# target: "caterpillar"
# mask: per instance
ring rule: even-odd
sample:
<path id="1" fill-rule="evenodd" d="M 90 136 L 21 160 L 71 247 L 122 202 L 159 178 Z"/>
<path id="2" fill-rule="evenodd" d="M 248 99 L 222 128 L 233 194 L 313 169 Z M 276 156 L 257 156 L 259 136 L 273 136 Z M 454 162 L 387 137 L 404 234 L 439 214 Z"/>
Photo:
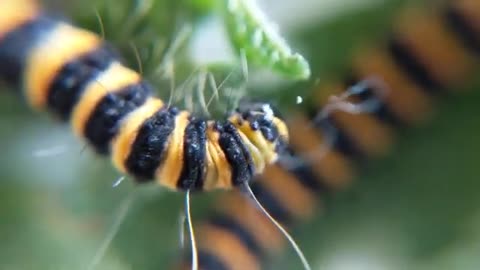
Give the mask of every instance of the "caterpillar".
<path id="1" fill-rule="evenodd" d="M 192 257 L 196 259 L 195 241 L 190 216 L 190 191 L 208 191 L 216 189 L 231 189 L 235 187 L 247 187 L 254 175 L 262 172 L 267 165 L 275 162 L 288 141 L 288 131 L 284 122 L 276 116 L 268 103 L 253 103 L 243 104 L 223 121 L 201 119 L 188 111 L 171 106 L 153 95 L 153 87 L 136 72 L 124 65 L 114 51 L 98 35 L 45 15 L 35 1 L 29 0 L 0 2 L 0 10 L 7 11 L 0 20 L 0 75 L 5 81 L 22 88 L 28 103 L 37 111 L 47 110 L 61 120 L 70 122 L 74 133 L 101 155 L 109 155 L 115 168 L 122 173 L 131 176 L 137 183 L 156 182 L 160 185 L 172 190 L 186 191 L 186 212 L 192 246 Z M 89 269 L 95 268 L 102 252 L 98 252 Z M 197 262 L 193 259 L 192 269 L 197 269 Z M 282 232 L 282 227 L 272 220 Z"/>
<path id="2" fill-rule="evenodd" d="M 152 95 L 152 87 L 136 72 L 124 66 L 110 48 L 97 35 L 43 15 L 33 1 L 23 0 L 19 1 L 2 1 L 1 9 L 7 11 L 0 22 L 0 75 L 11 83 L 23 86 L 25 95 L 30 105 L 37 110 L 48 110 L 61 120 L 70 121 L 74 133 L 85 140 L 97 153 L 111 156 L 112 162 L 120 172 L 130 175 L 139 183 L 156 180 L 162 186 L 175 190 L 199 190 L 228 189 L 250 181 L 253 175 L 261 172 L 266 164 L 273 163 L 288 140 L 288 132 L 282 120 L 275 116 L 268 104 L 244 106 L 222 121 L 209 121 L 196 117 L 190 113 L 170 106 Z"/>
<path id="3" fill-rule="evenodd" d="M 349 66 L 349 71 L 340 80 L 322 83 L 311 89 L 313 104 L 304 110 L 291 113 L 286 121 L 290 130 L 295 130 L 290 135 L 289 151 L 302 162 L 293 167 L 281 158 L 279 162 L 267 168 L 251 186 L 258 199 L 277 220 L 290 227 L 313 218 L 316 206 L 323 197 L 349 185 L 356 175 L 354 164 L 385 155 L 393 144 L 395 129 L 407 126 L 415 126 L 426 121 L 431 114 L 435 97 L 445 91 L 454 91 L 473 75 L 480 51 L 480 5 L 478 1 L 464 0 L 453 0 L 431 10 L 406 9 L 394 22 L 393 31 L 379 45 L 372 48 L 360 48 L 355 51 Z M 271 254 L 279 254 L 284 246 L 283 240 L 262 215 L 240 193 L 220 198 L 216 213 L 204 221 L 198 242 L 200 268 L 212 270 L 262 269 L 262 265 Z M 324 107 L 330 94 L 340 94 L 349 85 L 355 84 L 363 78 L 375 76 L 382 83 L 372 83 L 354 99 L 360 102 L 374 97 L 380 103 L 373 112 L 366 114 L 351 114 L 343 112 L 335 112 L 322 119 L 318 118 L 319 111 Z M 328 151 L 316 155 L 314 150 L 328 143 L 333 133 L 335 138 Z M 177 269 L 184 269 L 190 259 L 185 258 Z"/>

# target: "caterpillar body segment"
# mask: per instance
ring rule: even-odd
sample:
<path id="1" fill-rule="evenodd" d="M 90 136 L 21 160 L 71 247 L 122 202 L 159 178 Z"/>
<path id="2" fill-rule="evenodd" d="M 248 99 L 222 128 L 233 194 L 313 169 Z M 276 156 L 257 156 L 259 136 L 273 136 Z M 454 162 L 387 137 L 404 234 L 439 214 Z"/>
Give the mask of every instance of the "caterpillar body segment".
<path id="1" fill-rule="evenodd" d="M 40 9 L 35 0 L 20 0 L 16 1 L 1 1 L 0 6 L 3 15 L 0 19 L 0 38 L 1 38 L 19 25 L 24 23 L 34 18 L 39 15 Z"/>
<path id="2" fill-rule="evenodd" d="M 47 110 L 61 120 L 69 121 L 75 134 L 86 141 L 97 153 L 110 156 L 115 167 L 123 173 L 130 175 L 139 182 L 155 181 L 161 185 L 174 190 L 197 190 L 228 189 L 250 181 L 254 175 L 260 173 L 266 165 L 275 162 L 288 140 L 288 133 L 282 121 L 273 114 L 268 104 L 247 106 L 230 114 L 227 120 L 217 121 L 199 118 L 189 112 L 172 107 L 153 95 L 153 87 L 135 71 L 125 66 L 113 51 L 98 35 L 51 18 L 39 11 L 33 1 L 2 1 L 0 6 L 9 11 L 8 17 L 13 23 L 0 25 L 0 76 L 22 88 L 25 96 L 31 106 L 38 110 Z"/>

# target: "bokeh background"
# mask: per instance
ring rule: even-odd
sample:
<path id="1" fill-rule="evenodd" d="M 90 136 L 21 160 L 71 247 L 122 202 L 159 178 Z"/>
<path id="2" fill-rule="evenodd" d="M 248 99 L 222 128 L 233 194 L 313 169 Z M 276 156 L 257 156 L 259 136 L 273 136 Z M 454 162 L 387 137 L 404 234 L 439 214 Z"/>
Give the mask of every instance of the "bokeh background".
<path id="1" fill-rule="evenodd" d="M 386 157 L 364 163 L 360 167 L 361 174 L 349 189 L 326 198 L 318 208 L 318 215 L 312 222 L 295 227 L 293 233 L 316 269 L 333 270 L 420 269 L 480 269 L 480 229 L 480 125 L 477 117 L 480 113 L 480 81 L 473 77 L 471 82 L 466 82 L 464 93 L 457 95 L 447 94 L 439 96 L 431 121 L 420 127 L 398 130 L 396 144 Z M 18 93 L 2 87 L 0 97 L 0 269 L 85 269 L 108 231 L 119 205 L 136 187 L 128 180 L 115 187 L 111 186 L 120 176 L 111 167 L 108 161 L 94 155 L 71 135 L 67 126 L 60 125 L 47 115 L 31 111 Z M 404 6 L 417 1 L 383 0 L 301 0 L 264 0 L 259 2 L 264 10 L 280 27 L 293 47 L 303 52 L 312 64 L 314 79 L 322 80 L 342 75 L 353 48 L 378 42 L 388 31 L 395 14 Z M 122 14 L 128 14 L 128 1 L 88 1 L 53 1 L 47 3 L 54 11 L 69 17 L 80 26 L 100 32 L 96 13 L 103 19 L 105 37 L 116 45 L 133 67 L 137 65 L 131 45 L 132 40 L 140 52 L 164 46 L 176 35 L 182 18 L 187 18 L 204 28 L 188 41 L 193 53 L 181 48 L 176 59 L 178 80 L 186 77 L 196 63 L 217 57 L 228 49 L 216 23 L 205 18 L 213 1 L 158 1 L 132 32 L 120 31 L 128 22 Z M 183 208 L 183 195 L 164 191 L 157 187 L 144 187 L 132 205 L 125 220 L 98 269 L 168 269 L 179 257 L 179 214 Z M 289 112 L 296 109 L 289 89 L 296 89 L 300 95 L 307 94 L 313 82 L 293 84 L 267 77 L 258 78 L 252 77 L 247 95 L 257 95 L 279 104 L 281 111 Z M 197 195 L 193 199 L 193 216 L 196 223 L 208 215 L 218 193 Z M 160 59 L 141 59 L 146 76 L 155 82 L 163 97 L 169 97 L 169 83 L 155 76 L 154 70 Z M 270 269 L 300 269 L 298 260 L 289 248 L 283 257 L 270 261 Z"/>

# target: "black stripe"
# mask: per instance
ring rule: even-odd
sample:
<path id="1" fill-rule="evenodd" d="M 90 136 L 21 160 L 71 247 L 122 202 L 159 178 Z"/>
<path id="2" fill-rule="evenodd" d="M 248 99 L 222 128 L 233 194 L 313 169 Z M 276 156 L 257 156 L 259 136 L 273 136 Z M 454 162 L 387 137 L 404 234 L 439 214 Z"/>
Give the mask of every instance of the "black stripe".
<path id="1" fill-rule="evenodd" d="M 246 163 L 247 170 L 247 174 L 250 180 L 251 180 L 253 176 L 255 173 L 255 168 L 254 163 L 249 150 L 245 144 L 244 143 L 242 138 L 240 137 L 239 132 L 235 126 L 231 123 L 227 121 L 227 122 L 224 127 L 225 131 L 231 134 L 232 138 L 235 140 L 244 156 Z"/>
<path id="2" fill-rule="evenodd" d="M 427 68 L 421 65 L 416 59 L 415 54 L 414 56 L 410 50 L 400 41 L 394 38 L 391 38 L 388 43 L 388 49 L 394 61 L 408 76 L 410 78 L 416 83 L 424 89 L 430 92 L 433 92 L 437 90 L 442 90 L 444 87 L 432 77 Z M 425 44 L 425 46 L 434 46 L 434 44 Z"/>
<path id="3" fill-rule="evenodd" d="M 183 190 L 187 190 L 191 189 L 196 190 L 201 190 L 203 186 L 205 174 L 206 144 L 206 132 L 207 124 L 205 120 L 195 119 L 192 118 L 185 129 L 184 137 L 183 162 L 182 171 L 177 184 L 178 188 Z"/>
<path id="4" fill-rule="evenodd" d="M 17 85 L 21 83 L 22 78 L 27 58 L 32 48 L 36 46 L 40 40 L 53 30 L 58 23 L 57 21 L 42 16 L 18 26 L 16 29 L 5 35 L 3 39 L 0 39 L 0 76 L 9 83 Z"/>
<path id="5" fill-rule="evenodd" d="M 447 7 L 443 15 L 446 23 L 463 43 L 465 47 L 477 53 L 480 53 L 480 40 L 476 32 L 473 27 L 469 24 L 468 20 L 454 7 L 450 6 L 451 7 Z"/>
<path id="6" fill-rule="evenodd" d="M 210 253 L 206 251 L 200 249 L 198 252 L 198 260 L 199 268 L 203 270 L 229 270 L 230 268 L 219 258 L 213 254 Z M 186 261 L 191 264 L 191 258 L 190 258 Z"/>
<path id="7" fill-rule="evenodd" d="M 284 224 L 288 224 L 292 223 L 293 219 L 289 213 L 288 210 L 283 207 L 281 202 L 274 197 L 259 181 L 257 181 L 251 184 L 251 188 L 258 200 L 274 219 Z"/>
<path id="8" fill-rule="evenodd" d="M 328 189 L 328 188 L 323 182 L 323 181 L 317 179 L 316 177 L 309 166 L 305 163 L 290 169 L 289 172 L 296 176 L 296 179 L 304 186 L 314 191 L 323 195 L 327 193 Z"/>
<path id="9" fill-rule="evenodd" d="M 152 91 L 150 86 L 144 82 L 140 82 L 128 86 L 116 92 L 110 92 L 102 98 L 93 111 L 86 124 L 85 131 L 85 137 L 98 153 L 105 154 L 109 152 L 109 145 L 111 140 L 118 132 L 122 118 L 130 112 L 136 109 L 143 104 Z"/>
<path id="10" fill-rule="evenodd" d="M 361 159 L 365 157 L 364 155 L 338 125 L 331 115 L 329 115 L 322 119 L 318 119 L 314 120 L 317 115 L 319 111 L 317 110 L 311 110 L 310 117 L 313 125 L 322 136 L 324 145 L 317 146 L 320 148 L 321 147 L 327 146 L 327 143 L 332 143 L 331 147 L 336 150 L 347 156 L 358 159 Z M 316 151 L 314 148 L 312 151 Z"/>
<path id="11" fill-rule="evenodd" d="M 253 161 L 249 152 L 242 140 L 235 127 L 230 122 L 226 121 L 222 123 L 218 122 L 215 123 L 215 128 L 219 133 L 219 144 L 226 157 L 232 172 L 232 184 L 236 186 L 240 185 L 251 180 L 254 173 L 254 169 Z"/>
<path id="12" fill-rule="evenodd" d="M 302 185 L 308 189 L 313 191 L 316 193 L 321 193 L 323 194 L 329 191 L 328 185 L 327 187 L 322 180 L 317 178 L 313 172 L 309 164 L 295 152 L 292 148 L 288 148 L 285 154 L 281 156 L 278 162 L 278 165 L 289 172 L 294 175 L 296 180 Z"/>
<path id="13" fill-rule="evenodd" d="M 67 63 L 63 66 L 50 87 L 48 94 L 48 102 L 49 108 L 63 120 L 69 119 L 72 111 L 88 83 L 95 79 L 101 72 L 106 70 L 110 63 L 115 59 L 115 55 L 110 48 L 106 46 L 101 47 Z"/>
<path id="14" fill-rule="evenodd" d="M 263 254 L 261 248 L 252 234 L 229 216 L 217 214 L 209 219 L 209 223 L 214 226 L 221 228 L 230 232 L 238 237 L 238 238 L 247 249 L 259 259 L 261 259 Z"/>
<path id="15" fill-rule="evenodd" d="M 154 179 L 156 169 L 159 167 L 165 156 L 170 137 L 175 127 L 175 120 L 179 113 L 178 109 L 173 107 L 169 108 L 162 108 L 151 117 L 144 122 L 140 128 L 133 144 L 129 155 L 125 163 L 126 168 L 130 174 L 135 176 L 138 182 L 145 182 Z"/>

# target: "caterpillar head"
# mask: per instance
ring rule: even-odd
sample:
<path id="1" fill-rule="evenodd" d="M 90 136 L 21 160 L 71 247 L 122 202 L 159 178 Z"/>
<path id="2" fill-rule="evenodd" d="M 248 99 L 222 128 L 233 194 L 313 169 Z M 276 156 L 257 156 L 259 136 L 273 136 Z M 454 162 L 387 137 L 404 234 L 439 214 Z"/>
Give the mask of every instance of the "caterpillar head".
<path id="1" fill-rule="evenodd" d="M 287 127 L 283 120 L 281 120 L 273 107 L 269 103 L 255 102 L 241 102 L 235 113 L 233 113 L 229 119 L 252 143 L 262 154 L 267 163 L 271 163 L 277 160 L 278 154 L 284 151 L 288 142 L 289 135 Z"/>

